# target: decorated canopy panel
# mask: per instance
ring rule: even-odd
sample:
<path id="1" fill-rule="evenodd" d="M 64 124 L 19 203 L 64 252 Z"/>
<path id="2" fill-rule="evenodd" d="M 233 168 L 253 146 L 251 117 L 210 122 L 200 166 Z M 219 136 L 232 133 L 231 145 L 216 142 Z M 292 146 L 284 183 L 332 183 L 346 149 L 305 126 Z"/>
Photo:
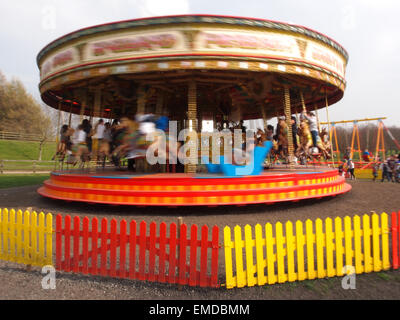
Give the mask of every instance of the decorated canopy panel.
<path id="1" fill-rule="evenodd" d="M 90 114 L 91 88 L 102 87 L 106 103 L 121 113 L 124 105 L 137 99 L 139 87 L 144 85 L 169 92 L 193 79 L 205 85 L 205 91 L 211 91 L 218 95 L 229 95 L 233 104 L 239 104 L 249 113 L 259 114 L 259 108 L 254 106 L 261 105 L 271 117 L 280 112 L 282 85 L 288 85 L 295 96 L 302 90 L 307 104 L 320 108 L 324 106 L 325 91 L 330 105 L 342 98 L 345 87 L 345 72 L 348 56 L 345 50 L 333 40 L 317 32 L 303 27 L 257 19 L 196 15 L 142 19 L 108 24 L 80 30 L 59 38 L 44 48 L 38 55 L 38 64 L 40 71 L 40 90 L 44 101 L 57 108 L 59 99 L 69 99 L 81 104 L 84 96 Z M 63 105 L 62 110 L 78 112 L 79 107 Z"/>

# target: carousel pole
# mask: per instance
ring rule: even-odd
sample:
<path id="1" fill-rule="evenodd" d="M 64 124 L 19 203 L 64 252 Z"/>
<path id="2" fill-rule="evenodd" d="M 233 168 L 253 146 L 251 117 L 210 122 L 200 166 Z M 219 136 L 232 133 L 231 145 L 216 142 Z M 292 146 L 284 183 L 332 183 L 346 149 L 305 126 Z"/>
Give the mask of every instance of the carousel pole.
<path id="1" fill-rule="evenodd" d="M 98 117 L 100 116 L 101 102 L 101 88 L 99 87 L 95 89 L 94 105 L 93 112 L 93 117 Z"/>
<path id="2" fill-rule="evenodd" d="M 87 102 L 87 92 L 85 92 L 85 94 L 83 96 L 82 103 L 81 101 L 80 117 L 79 123 L 81 124 L 82 123 L 85 110 L 85 109 Z"/>
<path id="3" fill-rule="evenodd" d="M 61 108 L 62 100 L 59 100 L 58 105 L 58 112 L 57 127 L 56 142 L 58 145 L 59 139 L 60 126 L 61 120 Z"/>
<path id="4" fill-rule="evenodd" d="M 297 109 L 297 107 L 295 107 L 295 111 L 296 121 L 297 126 L 299 126 L 300 120 L 299 122 L 299 117 Z"/>
<path id="5" fill-rule="evenodd" d="M 304 111 L 306 111 L 306 107 L 304 99 L 303 93 L 300 89 L 300 95 L 302 107 L 303 112 Z"/>
<path id="6" fill-rule="evenodd" d="M 195 81 L 193 80 L 189 81 L 188 93 L 188 126 L 190 136 L 190 140 L 197 139 L 196 135 L 197 127 L 197 86 Z M 195 154 L 190 153 L 190 162 L 187 166 L 187 173 L 196 173 L 197 165 L 196 166 L 198 156 L 197 151 L 197 147 Z M 192 144 L 195 141 L 191 141 Z"/>
<path id="7" fill-rule="evenodd" d="M 317 123 L 318 132 L 321 132 L 320 125 L 319 117 L 318 112 L 317 106 L 315 104 L 314 106 L 314 110 L 316 115 Z"/>
<path id="8" fill-rule="evenodd" d="M 68 126 L 71 127 L 72 117 L 72 110 L 73 104 L 71 100 L 71 105 L 69 115 L 69 119 Z"/>
<path id="9" fill-rule="evenodd" d="M 144 86 L 141 85 L 138 90 L 137 108 L 137 113 L 140 114 L 144 114 L 145 112 L 146 98 L 146 94 Z"/>
<path id="10" fill-rule="evenodd" d="M 93 111 L 93 116 L 91 126 L 92 124 L 92 130 L 94 129 L 93 124 L 93 118 L 97 116 L 98 117 L 100 116 L 101 104 L 102 92 L 102 88 L 98 86 L 95 90 L 94 102 Z M 91 151 L 92 156 L 92 160 L 94 160 L 95 164 L 97 163 L 98 151 L 98 139 L 93 139 L 92 137 L 92 153 Z"/>
<path id="11" fill-rule="evenodd" d="M 57 154 L 58 147 L 60 140 L 60 132 L 61 114 L 61 108 L 62 100 L 59 100 L 58 105 L 58 115 L 57 124 L 56 141 L 56 152 Z M 57 166 L 57 159 L 55 162 L 54 170 L 56 170 Z"/>
<path id="12" fill-rule="evenodd" d="M 164 96 L 164 92 L 160 89 L 158 89 L 157 92 L 157 99 L 156 104 L 155 113 L 157 116 L 161 116 L 163 114 Z M 167 155 L 166 160 L 166 164 L 161 164 L 159 165 L 161 173 L 169 172 L 169 160 Z"/>
<path id="13" fill-rule="evenodd" d="M 258 102 L 260 103 L 260 107 L 263 119 L 264 130 L 268 129 L 267 128 L 268 123 L 267 120 L 265 109 L 265 108 L 262 102 Z"/>
<path id="14" fill-rule="evenodd" d="M 90 125 L 93 125 L 94 114 L 94 110 L 92 107 L 89 113 L 89 119 Z"/>
<path id="15" fill-rule="evenodd" d="M 325 88 L 325 102 L 327 118 L 328 126 L 328 132 L 330 132 L 330 122 L 328 108 L 328 101 L 327 92 Z M 333 167 L 335 167 L 335 163 L 333 153 L 332 138 L 331 134 L 330 136 L 331 154 L 332 161 Z"/>
<path id="16" fill-rule="evenodd" d="M 289 88 L 286 84 L 284 87 L 284 111 L 286 120 L 286 124 L 288 128 L 288 151 L 289 157 L 288 155 L 289 163 L 289 167 L 292 171 L 294 168 L 294 153 L 293 136 L 292 132 L 291 115 L 291 114 L 290 93 Z"/>
<path id="17" fill-rule="evenodd" d="M 146 93 L 145 88 L 143 85 L 139 85 L 138 89 L 137 90 L 137 101 L 136 114 L 143 114 L 145 113 L 146 99 Z M 139 158 L 135 160 L 136 166 L 136 171 L 139 172 L 147 172 L 149 171 L 149 167 L 146 159 L 144 158 Z M 123 113 L 125 113 L 125 104 L 123 107 Z"/>
<path id="18" fill-rule="evenodd" d="M 162 90 L 158 89 L 157 96 L 156 109 L 155 111 L 156 115 L 162 115 L 163 111 L 164 99 L 164 92 Z"/>

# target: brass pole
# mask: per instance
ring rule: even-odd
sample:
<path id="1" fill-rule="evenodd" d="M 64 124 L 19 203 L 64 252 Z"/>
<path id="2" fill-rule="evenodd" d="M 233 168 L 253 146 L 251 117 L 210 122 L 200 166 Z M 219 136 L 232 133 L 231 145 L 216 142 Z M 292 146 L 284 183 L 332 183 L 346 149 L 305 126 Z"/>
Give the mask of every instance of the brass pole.
<path id="1" fill-rule="evenodd" d="M 101 107 L 101 90 L 100 88 L 96 88 L 95 93 L 94 102 L 93 117 L 99 117 L 99 115 Z"/>
<path id="2" fill-rule="evenodd" d="M 146 113 L 145 112 L 146 96 L 145 90 L 143 86 L 140 86 L 138 90 L 137 108 L 137 113 L 142 114 Z"/>
<path id="3" fill-rule="evenodd" d="M 325 98 L 326 110 L 328 126 L 328 132 L 330 132 L 330 122 L 328 108 L 328 102 L 327 93 L 325 89 Z M 333 165 L 333 167 L 335 167 L 335 163 L 333 155 L 333 151 L 332 140 L 332 136 L 330 135 L 331 154 L 332 161 Z"/>
<path id="4" fill-rule="evenodd" d="M 163 111 L 164 99 L 164 92 L 162 90 L 158 89 L 157 95 L 156 112 L 155 110 L 156 115 L 162 115 Z"/>
<path id="5" fill-rule="evenodd" d="M 72 108 L 73 104 L 71 101 L 71 105 L 69 115 L 69 121 L 68 126 L 71 127 L 72 115 Z"/>
<path id="6" fill-rule="evenodd" d="M 287 85 L 285 85 L 284 88 L 284 110 L 286 121 L 286 122 L 288 129 L 288 152 L 289 156 L 288 157 L 289 163 L 289 167 L 290 169 L 294 169 L 294 160 L 293 162 L 294 156 L 293 136 L 292 132 L 291 115 L 290 93 L 289 89 Z"/>
<path id="7" fill-rule="evenodd" d="M 60 143 L 59 142 L 60 125 L 61 117 L 61 107 L 62 101 L 60 100 L 58 104 L 58 114 L 57 127 L 56 140 L 56 144 Z"/>
<path id="8" fill-rule="evenodd" d="M 60 140 L 60 132 L 61 114 L 61 108 L 62 100 L 59 100 L 58 105 L 58 117 L 57 124 L 56 141 L 56 152 L 57 154 L 58 147 Z M 54 160 L 56 160 L 54 164 L 54 170 L 58 169 L 57 168 L 57 159 Z"/>
<path id="9" fill-rule="evenodd" d="M 266 116 L 265 109 L 262 102 L 260 102 L 260 106 L 263 119 L 264 129 L 265 131 L 266 129 L 268 124 Z"/>
<path id="10" fill-rule="evenodd" d="M 197 89 L 196 82 L 193 80 L 189 82 L 188 93 L 188 121 L 189 131 L 195 133 L 192 135 L 196 136 L 197 132 Z M 187 173 L 196 173 L 197 166 L 196 164 L 198 156 L 197 149 L 195 154 L 190 153 L 190 159 L 192 163 L 187 164 Z M 192 140 L 194 137 L 189 138 Z"/>
<path id="11" fill-rule="evenodd" d="M 320 123 L 319 119 L 318 110 L 316 105 L 314 105 L 314 110 L 316 114 L 317 124 L 318 132 L 322 131 L 321 130 L 320 127 Z"/>
<path id="12" fill-rule="evenodd" d="M 304 92 L 300 91 L 300 95 L 302 106 L 303 111 L 306 111 L 306 107 L 303 95 L 303 93 Z"/>
<path id="13" fill-rule="evenodd" d="M 86 91 L 83 97 L 83 100 L 81 102 L 80 119 L 80 122 L 78 123 L 82 123 L 85 110 L 85 109 L 87 102 L 87 93 Z"/>

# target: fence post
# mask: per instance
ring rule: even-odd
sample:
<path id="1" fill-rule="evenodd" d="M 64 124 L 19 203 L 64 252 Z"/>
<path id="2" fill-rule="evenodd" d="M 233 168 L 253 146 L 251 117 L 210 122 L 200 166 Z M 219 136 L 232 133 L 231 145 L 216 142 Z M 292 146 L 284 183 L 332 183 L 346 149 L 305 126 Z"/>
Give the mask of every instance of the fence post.
<path id="1" fill-rule="evenodd" d="M 33 163 L 33 173 L 36 173 L 36 160 L 34 160 Z"/>
<path id="2" fill-rule="evenodd" d="M 1 158 L 0 163 L 0 174 L 3 174 L 4 164 L 4 162 Z"/>
<path id="3" fill-rule="evenodd" d="M 180 274 L 180 268 L 181 242 L 181 229 L 183 222 L 183 218 L 178 216 L 177 238 L 177 263 L 177 276 L 178 290 L 182 290 L 183 288 L 180 284 L 179 278 Z"/>
<path id="4" fill-rule="evenodd" d="M 396 212 L 392 212 L 391 218 L 392 243 L 392 259 L 393 269 L 395 269 L 395 270 L 399 268 L 398 247 L 398 229 L 397 214 Z"/>

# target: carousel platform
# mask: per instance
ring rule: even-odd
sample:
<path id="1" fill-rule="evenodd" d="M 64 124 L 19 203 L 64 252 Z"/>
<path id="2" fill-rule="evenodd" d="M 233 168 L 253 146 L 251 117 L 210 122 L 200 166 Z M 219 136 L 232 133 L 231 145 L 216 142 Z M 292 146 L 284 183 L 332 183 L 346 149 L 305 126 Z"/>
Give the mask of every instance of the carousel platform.
<path id="1" fill-rule="evenodd" d="M 292 170 L 283 168 L 269 169 L 256 176 L 228 177 L 221 174 L 197 174 L 167 173 L 131 174 L 127 172 L 100 170 L 95 172 L 75 171 L 52 172 L 49 180 L 45 181 L 43 186 L 38 189 L 38 193 L 45 197 L 64 200 L 117 205 L 151 206 L 213 206 L 226 205 L 269 204 L 286 201 L 298 201 L 304 199 L 330 197 L 345 193 L 351 190 L 351 186 L 345 183 L 344 177 L 338 176 L 337 169 L 322 167 L 306 168 L 300 166 Z"/>

